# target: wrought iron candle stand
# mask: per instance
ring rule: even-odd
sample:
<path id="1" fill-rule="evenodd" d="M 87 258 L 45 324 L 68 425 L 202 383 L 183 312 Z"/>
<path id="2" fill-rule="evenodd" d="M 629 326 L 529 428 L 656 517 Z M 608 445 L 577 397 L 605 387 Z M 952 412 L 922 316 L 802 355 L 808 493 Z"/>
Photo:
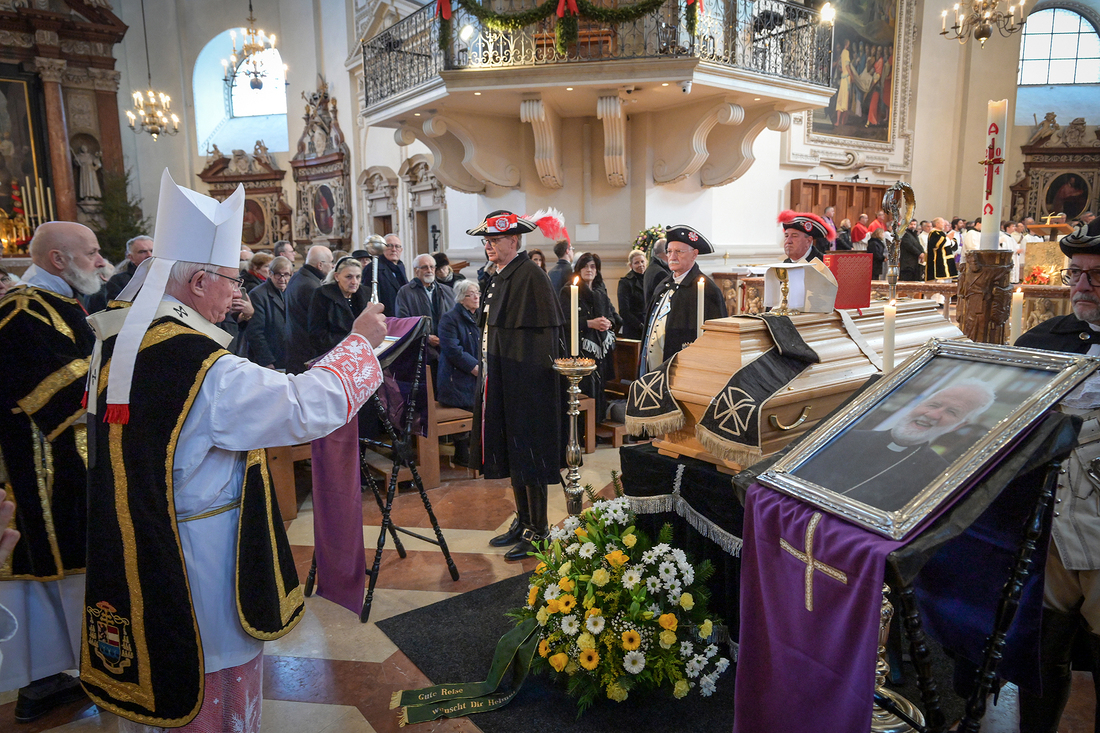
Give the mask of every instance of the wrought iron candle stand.
<path id="1" fill-rule="evenodd" d="M 578 385 L 583 378 L 593 373 L 597 365 L 593 359 L 577 357 L 555 359 L 553 368 L 569 380 L 568 394 L 569 438 L 566 454 L 566 460 L 568 467 L 564 489 L 566 496 L 568 514 L 575 516 L 581 513 L 584 493 L 580 483 L 581 448 L 578 439 L 578 421 L 580 413 L 580 399 L 581 391 Z"/>
<path id="2" fill-rule="evenodd" d="M 922 713 L 914 704 L 899 694 L 885 687 L 885 682 L 891 670 L 886 658 L 886 650 L 890 626 L 894 611 L 892 603 L 888 599 L 889 587 L 884 584 L 883 589 L 878 650 L 878 656 L 875 673 L 875 695 L 876 701 L 873 708 L 871 729 L 872 733 L 904 733 L 924 729 L 924 719 Z"/>
<path id="3" fill-rule="evenodd" d="M 907 183 L 899 181 L 888 188 L 882 199 L 883 210 L 892 216 L 891 227 L 894 239 L 886 245 L 886 280 L 888 284 L 888 301 L 897 302 L 897 286 L 900 270 L 899 262 L 900 256 L 900 239 L 903 223 L 907 226 L 915 211 L 915 195 L 912 188 Z"/>

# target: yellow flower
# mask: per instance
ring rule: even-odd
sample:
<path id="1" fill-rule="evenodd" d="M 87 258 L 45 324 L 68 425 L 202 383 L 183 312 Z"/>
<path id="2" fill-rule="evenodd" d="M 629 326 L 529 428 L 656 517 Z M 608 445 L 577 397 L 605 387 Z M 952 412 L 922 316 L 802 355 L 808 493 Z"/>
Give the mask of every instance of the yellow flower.
<path id="1" fill-rule="evenodd" d="M 539 589 L 536 587 L 532 587 L 530 590 L 527 605 L 530 607 L 534 607 L 539 595 Z"/>
<path id="2" fill-rule="evenodd" d="M 595 669 L 599 662 L 599 654 L 593 649 L 586 649 L 581 652 L 578 660 L 581 666 L 587 670 L 591 670 Z"/>
<path id="3" fill-rule="evenodd" d="M 621 702 L 628 698 L 628 691 L 621 685 L 617 683 L 613 683 L 607 686 L 607 696 L 608 698 L 617 702 Z"/>
<path id="4" fill-rule="evenodd" d="M 591 582 L 598 587 L 604 587 L 610 580 L 610 575 L 607 570 L 603 568 L 598 568 L 592 575 Z"/>
<path id="5" fill-rule="evenodd" d="M 565 669 L 566 673 L 571 676 L 575 674 L 579 668 L 576 662 L 572 660 L 570 660 Z"/>
<path id="6" fill-rule="evenodd" d="M 566 594 L 559 597 L 557 600 L 560 611 L 565 614 L 570 613 L 576 604 L 576 600 L 574 596 L 570 594 Z"/>
<path id="7" fill-rule="evenodd" d="M 605 558 L 613 568 L 618 568 L 625 564 L 629 561 L 629 557 L 620 550 L 616 550 L 604 556 Z"/>
<path id="8" fill-rule="evenodd" d="M 559 569 L 559 577 L 563 579 L 567 577 L 571 569 L 571 561 L 566 561 Z"/>
<path id="9" fill-rule="evenodd" d="M 549 599 L 545 607 L 548 613 L 551 614 L 559 612 L 560 608 L 560 599 Z"/>
<path id="10" fill-rule="evenodd" d="M 679 605 L 685 610 L 690 611 L 694 606 L 694 601 L 693 596 L 689 593 L 683 593 L 680 598 Z"/>
<path id="11" fill-rule="evenodd" d="M 624 650 L 631 651 L 638 649 L 641 642 L 640 634 L 635 630 L 627 630 L 622 633 L 621 637 Z"/>
<path id="12" fill-rule="evenodd" d="M 559 580 L 557 584 L 559 588 L 563 591 L 567 593 L 574 591 L 575 584 L 572 580 L 566 577 L 564 577 Z"/>
<path id="13" fill-rule="evenodd" d="M 659 638 L 661 647 L 668 650 L 676 641 L 676 635 L 674 631 L 670 630 L 661 631 Z"/>
<path id="14" fill-rule="evenodd" d="M 585 618 L 589 618 L 587 617 L 602 615 L 601 609 L 595 607 L 591 607 L 586 611 Z"/>
<path id="15" fill-rule="evenodd" d="M 589 632 L 583 632 L 578 638 L 576 643 L 579 648 L 583 650 L 594 649 L 595 647 L 595 638 Z"/>
<path id="16" fill-rule="evenodd" d="M 595 598 L 592 596 L 586 596 L 583 601 L 583 606 L 586 608 L 591 609 L 595 602 Z"/>
<path id="17" fill-rule="evenodd" d="M 635 535 L 631 533 L 628 533 L 621 538 L 624 545 L 628 548 L 633 548 L 637 541 L 637 539 Z"/>
<path id="18" fill-rule="evenodd" d="M 588 534 L 586 529 L 582 527 L 578 527 L 574 532 L 576 536 L 582 539 L 588 539 Z"/>
<path id="19" fill-rule="evenodd" d="M 684 697 L 689 693 L 690 685 L 687 680 L 678 680 L 675 684 L 673 694 L 675 698 L 680 699 Z"/>
<path id="20" fill-rule="evenodd" d="M 549 614 L 545 606 L 537 611 L 536 618 L 540 626 L 545 626 L 548 620 Z"/>
<path id="21" fill-rule="evenodd" d="M 545 658 L 548 656 L 550 649 L 550 645 L 546 639 L 541 639 L 538 648 L 538 652 L 541 657 Z"/>
<path id="22" fill-rule="evenodd" d="M 535 569 L 535 574 L 541 574 L 547 571 L 547 567 L 545 562 L 540 562 Z"/>
<path id="23" fill-rule="evenodd" d="M 700 627 L 699 632 L 700 638 L 705 639 L 709 637 L 713 630 L 712 620 L 706 619 Z"/>
<path id="24" fill-rule="evenodd" d="M 558 672 L 563 671 L 569 660 L 567 654 L 562 652 L 549 657 L 549 661 L 552 667 Z"/>
<path id="25" fill-rule="evenodd" d="M 660 626 L 664 629 L 672 631 L 675 631 L 677 627 L 677 619 L 675 615 L 671 613 L 667 613 L 660 616 L 658 620 Z"/>

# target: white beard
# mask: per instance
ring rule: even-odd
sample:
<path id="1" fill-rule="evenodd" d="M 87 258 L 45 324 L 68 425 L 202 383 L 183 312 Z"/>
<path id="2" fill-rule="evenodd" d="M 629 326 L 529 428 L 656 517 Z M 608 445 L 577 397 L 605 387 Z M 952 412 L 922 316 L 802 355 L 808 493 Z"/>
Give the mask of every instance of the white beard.
<path id="1" fill-rule="evenodd" d="M 97 293 L 102 286 L 103 282 L 100 276 L 100 269 L 98 268 L 88 272 L 84 272 L 73 266 L 71 260 L 62 272 L 60 277 L 78 292 L 84 295 L 91 295 Z"/>

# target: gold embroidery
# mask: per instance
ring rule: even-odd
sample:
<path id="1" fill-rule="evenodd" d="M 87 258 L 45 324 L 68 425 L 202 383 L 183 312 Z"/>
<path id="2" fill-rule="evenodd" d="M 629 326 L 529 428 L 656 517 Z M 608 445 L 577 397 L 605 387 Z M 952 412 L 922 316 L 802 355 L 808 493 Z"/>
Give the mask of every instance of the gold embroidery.
<path id="1" fill-rule="evenodd" d="M 20 312 L 24 312 L 56 330 L 71 341 L 75 342 L 75 337 L 71 328 L 47 300 L 43 293 L 49 292 L 49 296 L 70 304 L 79 306 L 83 309 L 78 300 L 59 295 L 50 291 L 45 291 L 32 286 L 25 286 L 12 290 L 15 294 L 10 296 L 14 309 L 11 313 L 0 322 L 1 329 Z M 40 313 L 29 307 L 32 303 L 37 304 L 46 314 Z"/>
<path id="2" fill-rule="evenodd" d="M 42 434 L 32 422 L 31 426 L 34 451 L 35 469 L 40 501 L 42 505 L 43 519 L 52 554 L 56 565 L 58 577 L 64 577 L 64 572 L 52 514 L 52 496 L 54 475 L 52 453 L 52 447 L 48 441 L 44 440 Z"/>
<path id="3" fill-rule="evenodd" d="M 89 463 L 87 440 L 87 427 L 85 424 L 73 425 L 74 437 L 76 445 L 76 450 L 82 461 L 86 470 L 88 469 Z"/>
<path id="4" fill-rule="evenodd" d="M 177 520 L 179 523 L 195 521 L 204 519 L 219 515 L 237 508 L 241 506 L 241 499 L 202 513 Z"/>
<path id="5" fill-rule="evenodd" d="M 82 407 L 78 407 L 77 411 L 75 412 L 53 430 L 47 437 L 47 441 L 52 442 L 67 429 L 75 423 L 79 418 L 85 414 L 86 410 Z"/>
<path id="6" fill-rule="evenodd" d="M 89 365 L 89 358 L 75 359 L 45 378 L 28 396 L 16 401 L 20 408 L 28 415 L 32 415 L 43 407 L 61 390 L 86 375 Z"/>
<path id="7" fill-rule="evenodd" d="M 813 611 L 813 572 L 817 570 L 847 585 L 847 577 L 844 573 L 816 559 L 813 554 L 813 547 L 814 533 L 822 517 L 821 512 L 815 512 L 812 517 L 807 527 L 805 538 L 805 552 L 798 551 L 784 539 L 780 539 L 780 547 L 807 565 L 804 572 L 805 581 L 805 606 L 807 611 Z"/>

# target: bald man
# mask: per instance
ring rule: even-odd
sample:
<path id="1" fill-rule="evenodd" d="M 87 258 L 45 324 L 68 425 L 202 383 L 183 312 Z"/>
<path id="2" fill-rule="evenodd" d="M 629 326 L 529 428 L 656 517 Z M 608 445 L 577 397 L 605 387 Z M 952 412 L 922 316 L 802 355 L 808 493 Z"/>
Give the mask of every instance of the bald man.
<path id="1" fill-rule="evenodd" d="M 77 295 L 91 295 L 100 289 L 99 271 L 106 266 L 93 231 L 82 225 L 65 221 L 39 225 L 29 247 L 34 269 L 23 285 L 13 288 L 0 303 L 0 442 L 11 482 L 11 496 L 18 508 L 14 527 L 21 533 L 8 565 L 0 566 L 0 603 L 14 613 L 19 625 L 15 636 L 4 644 L 0 691 L 19 689 L 14 718 L 21 723 L 34 720 L 57 706 L 84 697 L 77 680 L 63 673 L 79 664 L 83 605 L 86 531 L 86 434 L 82 402 L 89 359 L 95 338 Z"/>
<path id="2" fill-rule="evenodd" d="M 284 293 L 286 308 L 287 336 L 287 373 L 298 374 L 305 372 L 307 367 L 305 362 L 316 356 L 310 344 L 308 325 L 309 307 L 314 291 L 319 288 L 333 265 L 333 256 L 330 249 L 323 245 L 315 245 L 308 250 L 305 265 L 292 276 Z"/>

